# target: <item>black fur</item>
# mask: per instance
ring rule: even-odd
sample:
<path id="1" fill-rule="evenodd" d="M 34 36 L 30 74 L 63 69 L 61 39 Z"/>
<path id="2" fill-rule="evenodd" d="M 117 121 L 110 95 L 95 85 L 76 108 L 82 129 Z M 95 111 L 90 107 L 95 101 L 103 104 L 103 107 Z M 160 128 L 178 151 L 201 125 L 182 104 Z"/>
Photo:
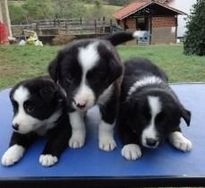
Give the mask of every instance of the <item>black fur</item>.
<path id="1" fill-rule="evenodd" d="M 76 88 L 78 88 L 81 80 L 82 74 L 82 70 L 78 62 L 78 48 L 87 46 L 91 43 L 96 42 L 94 41 L 99 41 L 100 43 L 98 47 L 98 51 L 100 56 L 100 60 L 97 66 L 88 72 L 87 77 L 88 83 L 94 92 L 97 99 L 108 86 L 117 80 L 121 76 L 123 71 L 123 67 L 120 60 L 118 55 L 115 50 L 108 41 L 91 39 L 82 40 L 76 41 L 70 44 L 62 50 L 59 53 L 55 59 L 50 63 L 49 69 L 49 73 L 52 79 L 60 85 L 66 91 L 67 95 L 67 103 L 69 104 L 72 102 L 73 92 Z M 110 46 L 111 50 L 106 47 Z M 73 105 L 68 105 L 71 106 Z"/>
<path id="2" fill-rule="evenodd" d="M 155 96 L 159 97 L 162 104 L 162 110 L 157 116 L 155 120 L 156 129 L 158 130 L 159 134 L 159 139 L 162 143 L 172 131 L 181 131 L 179 126 L 181 117 L 185 120 L 188 126 L 190 124 L 191 116 L 190 111 L 186 110 L 181 103 L 173 91 L 168 84 L 168 78 L 166 74 L 162 70 L 147 59 L 133 59 L 125 62 L 125 73 L 124 78 L 122 84 L 121 92 L 120 109 L 118 121 L 118 124 L 123 145 L 129 144 L 133 144 L 142 145 L 141 140 L 141 136 L 142 132 L 146 127 L 150 121 L 151 115 L 147 97 L 150 96 Z M 129 90 L 133 85 L 136 81 L 141 81 L 144 77 L 148 77 L 150 76 L 156 76 L 163 81 L 160 83 L 154 84 L 150 84 L 140 87 L 133 92 L 130 96 L 128 94 Z"/>
<path id="3" fill-rule="evenodd" d="M 62 50 L 59 53 L 56 59 L 51 63 L 49 67 L 49 71 L 50 75 L 54 81 L 58 83 L 65 91 L 67 96 L 67 104 L 69 112 L 74 112 L 76 109 L 72 106 L 76 89 L 80 86 L 80 82 L 82 77 L 82 69 L 78 61 L 78 49 L 84 46 L 88 46 L 88 45 L 97 41 L 99 44 L 97 48 L 98 53 L 100 57 L 99 61 L 95 67 L 88 71 L 86 77 L 87 83 L 95 95 L 95 99 L 94 103 L 99 105 L 102 116 L 102 119 L 106 122 L 111 124 L 115 121 L 117 113 L 117 106 L 118 98 L 120 91 L 119 83 L 120 84 L 123 71 L 123 66 L 118 55 L 116 51 L 109 41 L 102 40 L 98 39 L 86 39 L 82 40 L 76 41 L 70 44 Z M 105 100 L 98 100 L 103 93 L 110 85 L 113 85 L 113 91 L 109 98 Z M 110 106 L 113 108 L 112 113 L 110 113 Z"/>
<path id="4" fill-rule="evenodd" d="M 10 147 L 16 144 L 23 146 L 27 150 L 34 141 L 42 134 L 47 136 L 48 140 L 46 145 L 42 153 L 43 154 L 49 154 L 58 158 L 60 157 L 62 153 L 68 146 L 68 140 L 71 134 L 71 130 L 66 110 L 65 97 L 59 87 L 48 77 L 40 77 L 32 79 L 23 81 L 18 84 L 14 86 L 10 93 L 10 97 L 13 107 L 14 117 L 18 111 L 18 104 L 14 100 L 13 96 L 16 90 L 21 86 L 25 87 L 29 91 L 30 95 L 27 101 L 24 102 L 24 110 L 29 116 L 33 117 L 42 121 L 49 118 L 56 112 L 60 110 L 60 116 L 53 122 L 54 126 L 51 128 L 41 133 L 40 129 L 41 129 L 45 126 L 43 124 L 40 128 L 36 129 L 33 126 L 33 130 L 29 131 L 30 132 L 24 134 L 18 131 L 18 127 L 13 133 L 10 142 L 9 147 Z"/>
<path id="5" fill-rule="evenodd" d="M 51 63 L 48 68 L 51 78 L 62 87 L 66 94 L 69 115 L 73 112 L 77 111 L 78 115 L 80 110 L 84 112 L 94 105 L 98 103 L 102 117 L 102 121 L 109 124 L 113 124 L 115 122 L 117 114 L 120 91 L 120 84 L 121 84 L 124 67 L 122 63 L 116 50 L 113 45 L 117 45 L 129 40 L 133 39 L 133 33 L 129 32 L 123 32 L 119 33 L 116 33 L 102 39 L 84 39 L 72 42 L 59 52 L 57 56 Z M 87 72 L 85 77 L 87 85 L 94 95 L 94 100 L 91 99 L 90 105 L 76 105 L 79 104 L 75 99 L 82 80 L 83 70 L 82 65 L 80 64 L 84 62 L 79 62 L 79 57 L 80 51 L 83 47 L 84 49 L 93 44 L 97 44 L 95 49 L 98 56 L 99 57 L 95 65 Z M 75 129 L 75 125 L 71 123 L 72 128 Z M 82 129 L 82 127 L 78 129 Z"/>
<path id="6" fill-rule="evenodd" d="M 111 35 L 105 36 L 104 39 L 109 41 L 113 44 L 112 45 L 116 46 L 121 44 L 130 40 L 133 40 L 134 39 L 133 34 L 133 32 L 125 32 L 121 31 L 123 32 L 118 32 Z"/>
<path id="7" fill-rule="evenodd" d="M 55 82 L 59 83 L 66 92 L 67 94 L 67 101 L 69 105 L 72 100 L 73 91 L 78 87 L 80 83 L 80 79 L 82 75 L 82 71 L 80 66 L 78 62 L 78 53 L 79 48 L 85 47 L 92 43 L 99 41 L 98 51 L 100 58 L 98 65 L 88 72 L 87 77 L 88 83 L 90 87 L 91 87 L 95 94 L 97 99 L 110 84 L 115 83 L 115 90 L 119 90 L 118 86 L 123 72 L 123 66 L 117 53 L 115 49 L 112 45 L 118 45 L 129 40 L 133 39 L 133 32 L 118 32 L 120 33 L 115 33 L 111 35 L 104 37 L 104 40 L 98 39 L 86 39 L 75 41 L 69 44 L 62 50 L 58 53 L 57 57 L 53 60 L 49 66 L 48 70 L 51 77 Z"/>

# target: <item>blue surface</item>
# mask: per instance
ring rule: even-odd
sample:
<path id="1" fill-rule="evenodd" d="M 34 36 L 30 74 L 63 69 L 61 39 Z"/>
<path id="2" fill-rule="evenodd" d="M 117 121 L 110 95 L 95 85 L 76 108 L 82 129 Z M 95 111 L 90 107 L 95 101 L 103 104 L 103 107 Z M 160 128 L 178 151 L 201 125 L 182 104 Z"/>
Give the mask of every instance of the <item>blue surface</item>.
<path id="1" fill-rule="evenodd" d="M 45 140 L 40 140 L 31 147 L 20 162 L 11 167 L 4 167 L 0 165 L 0 178 L 11 178 L 32 177 L 36 178 L 41 177 L 114 177 L 127 177 L 158 176 L 180 176 L 184 177 L 189 176 L 205 176 L 205 129 L 204 125 L 205 109 L 205 84 L 181 84 L 172 86 L 181 100 L 185 107 L 192 111 L 192 119 L 190 127 L 187 127 L 182 120 L 181 126 L 186 137 L 187 137 L 193 142 L 193 150 L 189 153 L 184 153 L 177 150 L 168 144 L 164 144 L 159 148 L 155 150 L 145 150 L 141 159 L 134 161 L 127 161 L 120 155 L 121 146 L 118 140 L 118 148 L 112 152 L 103 152 L 98 149 L 97 131 L 99 119 L 97 108 L 93 108 L 88 114 L 87 121 L 88 132 L 87 136 L 86 145 L 81 149 L 67 149 L 62 156 L 58 164 L 50 168 L 46 168 L 41 166 L 38 161 L 39 156 L 45 144 Z M 0 92 L 0 120 L 1 124 L 0 137 L 0 155 L 2 156 L 6 150 L 8 145 L 11 133 L 11 126 L 12 110 L 8 95 L 9 91 L 8 89 Z"/>

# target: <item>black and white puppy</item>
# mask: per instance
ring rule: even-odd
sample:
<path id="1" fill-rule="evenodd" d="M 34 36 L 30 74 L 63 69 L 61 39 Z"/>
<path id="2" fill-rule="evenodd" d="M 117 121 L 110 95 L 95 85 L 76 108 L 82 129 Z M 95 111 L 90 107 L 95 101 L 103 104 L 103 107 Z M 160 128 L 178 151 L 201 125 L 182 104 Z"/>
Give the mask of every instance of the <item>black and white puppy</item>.
<path id="1" fill-rule="evenodd" d="M 65 96 L 57 85 L 48 77 L 39 77 L 32 79 L 23 81 L 18 84 L 14 86 L 10 93 L 10 99 L 12 103 L 14 115 L 12 121 L 13 133 L 10 142 L 9 147 L 2 157 L 1 161 L 2 165 L 7 166 L 12 165 L 20 160 L 23 156 L 26 151 L 36 139 L 40 136 L 47 135 L 48 139 L 47 143 L 42 153 L 39 158 L 39 161 L 42 166 L 51 166 L 55 164 L 58 160 L 62 153 L 67 147 L 67 141 L 71 134 L 71 129 L 68 118 L 66 110 L 65 100 Z"/>
<path id="2" fill-rule="evenodd" d="M 53 60 L 49 67 L 49 72 L 54 81 L 60 85 L 66 93 L 67 99 L 67 103 L 69 107 L 68 112 L 72 129 L 72 135 L 69 141 L 69 146 L 73 148 L 79 148 L 83 146 L 85 142 L 86 132 L 85 130 L 84 119 L 85 112 L 96 104 L 100 105 L 99 106 L 102 119 L 99 126 L 99 148 L 106 151 L 111 151 L 117 146 L 113 137 L 113 128 L 115 123 L 118 106 L 118 102 L 123 71 L 123 66 L 116 50 L 113 45 L 117 45 L 140 36 L 141 32 L 128 33 L 130 32 L 120 32 L 101 39 L 84 39 L 72 42 L 59 52 L 55 60 Z"/>
<path id="3" fill-rule="evenodd" d="M 184 137 L 179 126 L 182 117 L 189 126 L 191 118 L 191 111 L 186 110 L 181 103 L 174 92 L 168 84 L 168 79 L 166 74 L 158 67 L 146 59 L 133 59 L 125 62 L 125 72 L 121 90 L 121 100 L 119 114 L 118 124 L 121 137 L 123 143 L 123 147 L 121 151 L 122 156 L 129 160 L 135 160 L 142 156 L 141 147 L 152 148 L 157 148 L 166 138 L 176 148 L 185 152 L 192 150 L 192 144 L 188 139 Z"/>

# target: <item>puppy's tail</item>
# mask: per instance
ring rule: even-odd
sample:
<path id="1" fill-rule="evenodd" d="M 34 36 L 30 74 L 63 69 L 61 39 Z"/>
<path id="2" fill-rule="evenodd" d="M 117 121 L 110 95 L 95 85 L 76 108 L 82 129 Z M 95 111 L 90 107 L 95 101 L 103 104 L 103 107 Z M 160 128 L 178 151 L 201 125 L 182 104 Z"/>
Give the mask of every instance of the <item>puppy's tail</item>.
<path id="1" fill-rule="evenodd" d="M 110 41 L 114 46 L 116 46 L 128 41 L 135 39 L 137 39 L 144 36 L 144 32 L 140 31 L 130 32 L 123 31 L 125 32 L 121 31 L 123 32 L 118 32 L 104 37 L 103 39 Z"/>

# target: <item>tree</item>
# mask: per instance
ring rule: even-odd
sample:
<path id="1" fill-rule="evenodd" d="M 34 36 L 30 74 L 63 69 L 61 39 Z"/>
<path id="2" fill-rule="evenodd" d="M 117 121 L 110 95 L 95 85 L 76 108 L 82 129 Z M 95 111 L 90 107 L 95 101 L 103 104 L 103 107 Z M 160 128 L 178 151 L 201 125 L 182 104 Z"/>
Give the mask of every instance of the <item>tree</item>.
<path id="1" fill-rule="evenodd" d="M 62 18 L 69 18 L 82 17 L 86 14 L 86 10 L 87 10 L 83 2 L 83 1 L 78 0 L 72 1 L 74 0 L 61 0 L 55 1 L 57 0 L 52 0 L 53 8 L 53 10 L 55 17 Z"/>
<path id="2" fill-rule="evenodd" d="M 184 45 L 184 53 L 187 55 L 195 54 L 198 55 L 205 55 L 205 1 L 203 0 L 197 0 L 197 2 L 193 7 L 191 14 L 187 23 L 187 30 Z"/>
<path id="3" fill-rule="evenodd" d="M 25 11 L 22 7 L 23 6 L 14 5 L 16 4 L 13 4 L 9 5 L 9 10 L 11 19 L 11 23 L 13 24 L 17 24 L 26 22 L 26 18 L 25 16 L 26 12 Z"/>
<path id="4" fill-rule="evenodd" d="M 108 3 L 112 5 L 116 5 L 121 6 L 126 4 L 130 1 L 126 0 L 107 0 Z"/>
<path id="5" fill-rule="evenodd" d="M 52 13 L 51 0 L 42 0 L 44 1 L 39 0 L 35 1 L 37 0 L 26 0 L 24 4 L 23 5 L 23 9 L 25 10 L 25 14 L 28 21 L 31 21 L 35 19 L 39 19 L 48 18 L 52 16 Z"/>

